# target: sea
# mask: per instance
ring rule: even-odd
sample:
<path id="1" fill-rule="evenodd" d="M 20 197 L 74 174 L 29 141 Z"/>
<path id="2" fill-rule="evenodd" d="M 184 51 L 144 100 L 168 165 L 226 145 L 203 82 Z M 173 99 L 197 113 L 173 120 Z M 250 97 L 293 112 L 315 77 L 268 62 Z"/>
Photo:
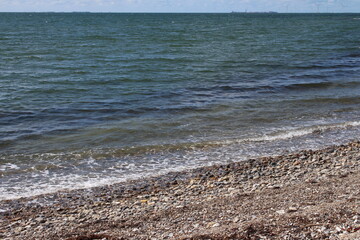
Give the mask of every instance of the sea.
<path id="1" fill-rule="evenodd" d="M 110 13 L 0 13 L 0 200 L 13 199 L 60 191 L 95 187 L 204 166 L 240 161 L 261 156 L 285 154 L 303 149 L 315 149 L 359 139 L 360 133 L 360 14 L 303 14 L 259 13 L 190 14 Z"/>

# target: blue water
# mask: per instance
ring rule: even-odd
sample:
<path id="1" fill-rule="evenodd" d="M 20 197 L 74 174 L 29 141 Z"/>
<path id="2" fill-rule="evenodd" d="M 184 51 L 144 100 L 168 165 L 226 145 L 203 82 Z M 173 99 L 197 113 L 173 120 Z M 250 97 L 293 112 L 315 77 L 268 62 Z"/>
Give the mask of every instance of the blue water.
<path id="1" fill-rule="evenodd" d="M 88 187 L 122 181 L 133 178 L 217 163 L 242 160 L 252 156 L 280 153 L 301 148 L 317 148 L 325 145 L 341 143 L 358 137 L 360 96 L 360 14 L 143 14 L 39 13 L 0 13 L 0 200 L 67 189 Z"/>

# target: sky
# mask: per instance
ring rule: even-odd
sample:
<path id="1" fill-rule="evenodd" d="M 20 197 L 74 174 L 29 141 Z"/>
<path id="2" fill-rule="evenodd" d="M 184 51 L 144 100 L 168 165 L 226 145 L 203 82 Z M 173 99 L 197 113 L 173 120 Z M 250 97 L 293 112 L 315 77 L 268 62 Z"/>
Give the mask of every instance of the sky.
<path id="1" fill-rule="evenodd" d="M 246 11 L 250 12 L 259 11 L 294 12 L 360 12 L 360 0 L 0 0 L 0 12 L 42 12 L 46 11 L 65 12 L 79 11 L 102 12 L 226 12 L 237 11 L 242 12 Z"/>

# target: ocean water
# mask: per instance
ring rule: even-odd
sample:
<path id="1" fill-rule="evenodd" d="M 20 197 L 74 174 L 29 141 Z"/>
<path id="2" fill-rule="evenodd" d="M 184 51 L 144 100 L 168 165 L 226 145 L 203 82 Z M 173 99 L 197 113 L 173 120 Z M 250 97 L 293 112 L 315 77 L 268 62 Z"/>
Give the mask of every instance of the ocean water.
<path id="1" fill-rule="evenodd" d="M 241 160 L 262 155 L 280 154 L 304 148 L 316 148 L 345 142 L 360 137 L 360 14 L 105 14 L 83 13 L 0 13 L 0 200 L 17 198 L 68 189 L 85 188 L 202 166 Z"/>

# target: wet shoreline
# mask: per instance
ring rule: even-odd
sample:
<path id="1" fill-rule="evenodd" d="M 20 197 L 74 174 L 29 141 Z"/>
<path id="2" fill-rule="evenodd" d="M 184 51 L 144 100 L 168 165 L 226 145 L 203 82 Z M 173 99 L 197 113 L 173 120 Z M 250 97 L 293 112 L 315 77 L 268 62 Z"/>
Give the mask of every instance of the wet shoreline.
<path id="1" fill-rule="evenodd" d="M 360 166 L 360 141 L 316 150 L 305 150 L 281 156 L 265 157 L 238 162 L 201 168 L 133 181 L 88 189 L 61 192 L 16 200 L 0 201 L 1 208 L 0 236 L 5 239 L 81 239 L 75 237 L 88 236 L 89 240 L 104 234 L 102 239 L 199 239 L 196 234 L 208 234 L 210 239 L 227 239 L 227 227 L 239 224 L 238 229 L 234 232 L 240 236 L 244 233 L 244 226 L 254 221 L 250 216 L 257 216 L 256 221 L 266 218 L 273 218 L 277 221 L 282 221 L 278 216 L 285 217 L 289 214 L 303 214 L 305 218 L 310 216 L 306 209 L 311 208 L 321 216 L 322 221 L 327 221 L 328 204 L 339 204 L 332 208 L 339 210 L 338 219 L 321 231 L 315 223 L 302 231 L 294 231 L 286 230 L 285 222 L 280 222 L 285 228 L 274 237 L 270 234 L 267 239 L 280 239 L 285 233 L 293 236 L 314 233 L 313 239 L 321 239 L 320 235 L 332 239 L 340 234 L 357 234 L 359 225 L 360 213 L 358 208 L 359 198 L 358 178 Z M 192 214 L 195 210 L 202 214 L 201 220 Z M 344 217 L 341 208 L 346 208 L 349 216 Z M 179 214 L 189 220 L 176 220 Z M 226 228 L 226 231 L 214 232 L 218 228 Z M 255 205 L 245 208 L 246 203 Z M 254 231 L 253 236 L 258 236 L 259 232 Z M 296 221 L 292 217 L 286 221 Z M 213 238 L 217 233 L 220 238 Z M 224 211 L 229 213 L 224 216 Z M 155 215 L 157 220 L 152 219 Z M 269 211 L 271 205 L 273 210 Z M 350 192 L 348 188 L 353 188 Z"/>

